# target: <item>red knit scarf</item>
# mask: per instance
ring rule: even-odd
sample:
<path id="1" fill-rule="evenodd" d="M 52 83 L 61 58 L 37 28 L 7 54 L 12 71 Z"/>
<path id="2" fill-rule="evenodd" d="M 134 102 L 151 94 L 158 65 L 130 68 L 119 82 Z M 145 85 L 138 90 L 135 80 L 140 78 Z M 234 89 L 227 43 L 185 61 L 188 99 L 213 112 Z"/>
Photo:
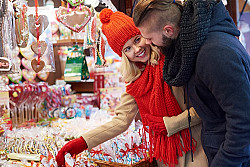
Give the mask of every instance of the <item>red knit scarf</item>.
<path id="1" fill-rule="evenodd" d="M 126 91 L 135 98 L 138 105 L 139 111 L 141 115 L 144 128 L 144 130 L 149 132 L 150 151 L 149 149 L 151 161 L 154 156 L 158 160 L 163 160 L 165 165 L 174 166 L 178 163 L 177 156 L 183 156 L 182 151 L 186 152 L 191 150 L 190 145 L 190 134 L 187 128 L 169 137 L 165 135 L 161 134 L 157 135 L 151 132 L 150 127 L 148 131 L 146 127 L 148 124 L 144 114 L 149 113 L 153 115 L 162 117 L 165 116 L 171 117 L 180 114 L 182 111 L 177 101 L 173 95 L 170 88 L 167 84 L 163 79 L 163 75 L 164 55 L 161 55 L 158 65 L 154 66 L 150 65 L 147 65 L 141 76 L 135 81 L 126 87 Z M 181 142 L 180 136 L 183 140 Z"/>

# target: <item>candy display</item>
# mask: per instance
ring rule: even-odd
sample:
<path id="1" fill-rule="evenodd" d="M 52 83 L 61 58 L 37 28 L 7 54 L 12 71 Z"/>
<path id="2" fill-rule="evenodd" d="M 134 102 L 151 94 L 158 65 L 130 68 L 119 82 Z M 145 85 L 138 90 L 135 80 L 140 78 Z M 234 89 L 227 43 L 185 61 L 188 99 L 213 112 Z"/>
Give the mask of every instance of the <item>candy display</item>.
<path id="1" fill-rule="evenodd" d="M 12 1 L 0 0 L 0 109 L 0 166 L 7 167 L 58 167 L 56 156 L 64 145 L 88 132 L 111 121 L 115 117 L 114 109 L 119 104 L 121 95 L 125 88 L 119 70 L 121 59 L 112 52 L 102 31 L 99 13 L 95 8 L 99 6 L 100 0 L 72 0 L 62 1 L 60 6 L 55 8 L 42 5 L 35 0 L 32 7 L 29 1 L 21 0 Z M 130 166 L 148 162 L 147 147 L 147 140 L 142 140 L 148 136 L 142 136 L 142 124 L 133 120 L 127 131 L 95 147 L 75 155 L 65 153 L 64 158 L 66 167 L 97 167 L 108 162 L 112 166 Z M 115 10 L 114 4 L 106 0 L 104 5 Z M 75 88 L 78 84 L 86 90 L 80 92 Z"/>
<path id="2" fill-rule="evenodd" d="M 5 132 L 8 134 L 4 137 L 7 138 L 5 145 L 8 153 L 7 154 L 8 158 L 14 160 L 24 160 L 35 161 L 34 163 L 39 163 L 45 165 L 46 163 L 51 164 L 57 165 L 55 160 L 58 150 L 66 143 L 65 139 L 74 138 L 78 136 L 83 132 L 85 132 L 103 124 L 108 121 L 112 118 L 109 114 L 98 111 L 95 115 L 91 116 L 91 118 L 87 120 L 84 118 L 78 118 L 70 120 L 60 120 L 53 122 L 52 127 L 36 127 L 15 129 L 15 130 Z M 141 124 L 133 123 L 128 130 L 122 134 L 94 148 L 90 151 L 86 151 L 72 158 L 70 154 L 65 155 L 65 159 L 69 166 L 74 166 L 71 164 L 87 164 L 90 166 L 95 164 L 94 161 L 97 160 L 102 160 L 119 163 L 126 164 L 133 164 L 137 162 L 141 161 L 145 159 L 147 155 L 145 151 L 146 144 L 142 142 L 141 137 Z M 78 133 L 76 133 L 76 127 L 86 127 L 78 130 Z"/>

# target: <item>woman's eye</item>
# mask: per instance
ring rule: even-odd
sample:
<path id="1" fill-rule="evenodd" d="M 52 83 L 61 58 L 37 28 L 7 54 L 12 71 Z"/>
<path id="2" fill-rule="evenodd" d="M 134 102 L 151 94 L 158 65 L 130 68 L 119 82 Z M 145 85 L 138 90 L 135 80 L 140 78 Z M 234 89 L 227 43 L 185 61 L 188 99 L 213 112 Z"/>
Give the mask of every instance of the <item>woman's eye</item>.
<path id="1" fill-rule="evenodd" d="M 135 40 L 135 43 L 139 43 L 141 39 L 141 37 L 137 37 Z"/>
<path id="2" fill-rule="evenodd" d="M 127 46 L 124 50 L 124 52 L 128 52 L 131 48 L 130 45 L 128 48 Z"/>

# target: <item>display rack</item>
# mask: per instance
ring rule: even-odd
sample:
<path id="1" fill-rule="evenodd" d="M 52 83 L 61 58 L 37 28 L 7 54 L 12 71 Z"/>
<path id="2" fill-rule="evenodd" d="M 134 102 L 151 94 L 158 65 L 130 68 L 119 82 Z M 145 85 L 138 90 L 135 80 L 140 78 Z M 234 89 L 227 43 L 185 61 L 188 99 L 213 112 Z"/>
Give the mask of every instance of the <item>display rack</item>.
<path id="1" fill-rule="evenodd" d="M 58 51 L 59 47 L 64 46 L 72 46 L 76 44 L 81 45 L 83 44 L 84 40 L 80 39 L 66 39 L 62 40 L 57 40 L 57 42 L 53 43 L 54 50 L 54 54 L 56 67 L 56 71 L 55 73 L 51 73 L 48 79 L 49 84 L 54 84 L 57 78 L 58 79 L 63 79 L 63 74 L 60 69 L 61 69 L 61 66 L 59 58 Z M 84 80 L 77 82 L 66 82 L 71 85 L 72 90 L 78 93 L 93 93 L 94 91 L 93 86 L 94 88 L 94 80 L 92 79 L 88 79 L 90 80 Z"/>
<path id="2" fill-rule="evenodd" d="M 81 44 L 79 45 L 83 44 L 84 40 L 80 39 L 66 39 L 62 40 L 56 40 L 58 41 L 52 44 L 55 46 L 69 46 L 77 44 Z"/>

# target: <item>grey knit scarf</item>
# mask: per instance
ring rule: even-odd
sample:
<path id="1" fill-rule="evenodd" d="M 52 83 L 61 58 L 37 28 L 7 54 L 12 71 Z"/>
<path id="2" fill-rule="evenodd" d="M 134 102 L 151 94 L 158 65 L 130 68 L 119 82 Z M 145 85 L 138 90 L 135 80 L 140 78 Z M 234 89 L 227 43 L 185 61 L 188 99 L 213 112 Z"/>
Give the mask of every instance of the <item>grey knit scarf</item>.
<path id="1" fill-rule="evenodd" d="M 167 50 L 163 51 L 165 55 L 165 63 L 163 69 L 163 77 L 166 82 L 171 86 L 183 86 L 187 83 L 191 76 L 194 70 L 197 55 L 202 44 L 205 40 L 209 29 L 213 6 L 216 4 L 216 0 L 187 0 L 184 5 L 180 23 L 180 32 L 178 37 L 175 42 L 175 45 Z"/>

